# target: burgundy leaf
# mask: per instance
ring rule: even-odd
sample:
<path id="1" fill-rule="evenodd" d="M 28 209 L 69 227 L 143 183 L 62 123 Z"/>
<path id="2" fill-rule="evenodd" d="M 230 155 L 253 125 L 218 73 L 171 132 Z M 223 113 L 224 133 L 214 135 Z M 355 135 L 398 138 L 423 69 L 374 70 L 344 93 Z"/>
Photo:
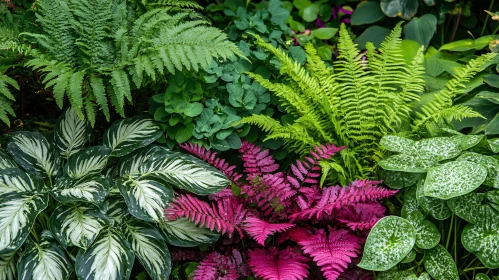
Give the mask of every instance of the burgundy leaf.
<path id="1" fill-rule="evenodd" d="M 267 250 L 265 249 L 256 249 L 249 252 L 249 264 L 255 275 L 265 280 L 283 280 L 306 279 L 308 272 L 307 258 L 295 251 L 290 247 L 280 251 L 274 247 Z"/>
<path id="2" fill-rule="evenodd" d="M 290 223 L 272 224 L 261 220 L 255 217 L 248 217 L 244 222 L 243 227 L 245 231 L 257 241 L 257 243 L 263 246 L 267 237 L 277 232 L 281 232 L 285 231 L 296 225 Z"/>

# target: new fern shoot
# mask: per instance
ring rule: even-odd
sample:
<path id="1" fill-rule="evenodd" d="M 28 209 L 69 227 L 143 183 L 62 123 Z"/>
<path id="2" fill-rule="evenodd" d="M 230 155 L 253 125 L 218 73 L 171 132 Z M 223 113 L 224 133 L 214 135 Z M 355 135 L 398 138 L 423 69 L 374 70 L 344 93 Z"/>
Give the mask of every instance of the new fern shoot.
<path id="1" fill-rule="evenodd" d="M 414 101 L 419 100 L 420 95 L 424 90 L 424 50 L 422 46 L 410 63 L 404 59 L 401 38 L 402 24 L 398 24 L 377 50 L 371 42 L 367 44 L 367 62 L 362 59 L 363 55 L 351 38 L 345 26 L 341 26 L 338 47 L 339 54 L 331 69 L 322 61 L 313 46 L 306 45 L 307 62 L 304 67 L 294 61 L 280 49 L 266 43 L 256 36 L 256 43 L 274 55 L 281 63 L 281 73 L 289 78 L 283 83 L 272 82 L 255 73 L 249 75 L 277 96 L 287 112 L 295 116 L 295 121 L 291 124 L 283 124 L 279 121 L 263 115 L 254 115 L 243 119 L 240 123 L 248 123 L 256 125 L 268 132 L 267 139 L 282 139 L 292 149 L 301 154 L 321 143 L 334 143 L 349 147 L 341 152 L 341 157 L 333 162 L 323 162 L 324 169 L 336 171 L 336 179 L 343 183 L 354 179 L 375 177 L 377 170 L 376 162 L 384 157 L 385 152 L 378 144 L 383 135 L 394 134 L 420 134 L 429 123 L 443 120 L 448 122 L 465 117 L 475 117 L 480 115 L 463 106 L 453 106 L 453 99 L 464 86 L 463 82 L 474 76 L 496 54 L 486 54 L 472 60 L 465 66 L 459 69 L 443 90 L 437 93 L 434 100 L 423 105 L 415 120 L 411 119 Z"/>

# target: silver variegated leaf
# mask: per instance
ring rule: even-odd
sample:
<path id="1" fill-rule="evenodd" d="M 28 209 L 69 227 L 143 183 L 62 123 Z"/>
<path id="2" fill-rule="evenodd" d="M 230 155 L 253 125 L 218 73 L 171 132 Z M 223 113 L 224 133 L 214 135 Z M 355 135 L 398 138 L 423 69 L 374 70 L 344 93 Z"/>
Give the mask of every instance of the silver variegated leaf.
<path id="1" fill-rule="evenodd" d="M 60 280 L 69 279 L 70 276 L 74 268 L 72 261 L 67 255 L 65 251 L 53 237 L 48 233 L 44 233 L 39 244 L 31 244 L 31 246 L 27 246 L 19 260 L 18 267 L 19 280 Z"/>
<path id="2" fill-rule="evenodd" d="M 166 242 L 160 232 L 153 226 L 144 222 L 136 220 L 129 220 L 125 225 L 124 233 L 127 239 L 130 244 L 133 251 L 152 279 L 159 280 L 168 279 L 171 272 L 171 260 L 169 251 Z"/>
<path id="3" fill-rule="evenodd" d="M 27 132 L 26 131 L 14 133 L 7 146 L 7 151 L 17 163 L 25 169 L 29 173 L 38 175 L 44 177 L 48 176 L 52 177 L 59 174 L 60 170 L 60 160 L 58 154 L 51 143 L 41 134 L 37 132 Z"/>
<path id="4" fill-rule="evenodd" d="M 11 192 L 24 193 L 33 193 L 41 190 L 41 183 L 38 179 L 32 178 L 26 173 L 22 171 L 18 168 L 8 168 L 0 171 L 0 194 L 3 194 Z"/>
<path id="5" fill-rule="evenodd" d="M 424 266 L 427 272 L 435 279 L 459 280 L 459 274 L 455 262 L 450 254 L 442 245 L 438 244 L 435 248 L 429 250 L 425 250 L 424 259 Z"/>
<path id="6" fill-rule="evenodd" d="M 424 196 L 424 183 L 426 179 L 422 178 L 418 181 L 416 193 L 416 198 L 419 205 L 425 212 L 429 214 L 433 217 L 438 220 L 444 220 L 448 218 L 452 215 L 452 211 L 449 208 L 447 204 L 447 200 L 440 199 L 434 197 Z"/>
<path id="7" fill-rule="evenodd" d="M 48 206 L 48 194 L 40 195 L 35 195 L 21 194 L 12 192 L 0 195 L 0 254 L 2 254 L 17 250 L 25 241 L 34 223 L 37 216 L 41 212 Z"/>
<path id="8" fill-rule="evenodd" d="M 476 255 L 479 260 L 487 267 L 495 269 L 499 267 L 499 213 L 490 207 L 484 206 L 484 210 L 480 221 L 476 224 L 472 224 L 470 223 L 465 226 L 461 235 L 461 240 L 465 249 Z"/>
<path id="9" fill-rule="evenodd" d="M 172 188 L 153 180 L 143 179 L 130 179 L 126 181 L 119 181 L 118 186 L 121 193 L 124 198 L 130 213 L 137 218 L 143 220 L 150 222 L 158 222 L 163 220 L 164 210 L 168 205 L 169 201 L 173 198 L 173 192 Z"/>
<path id="10" fill-rule="evenodd" d="M 144 176 L 157 178 L 175 187 L 187 190 L 198 195 L 207 195 L 215 193 L 227 187 L 231 183 L 220 171 L 202 161 L 190 156 L 184 155 L 180 153 L 173 153 L 165 147 L 150 146 L 143 151 L 139 151 L 129 158 L 121 162 L 119 168 L 119 172 L 122 177 L 132 176 L 138 178 Z"/>
<path id="11" fill-rule="evenodd" d="M 393 171 L 398 171 L 412 173 L 424 173 L 430 168 L 438 164 L 439 158 L 434 155 L 422 152 L 418 154 L 399 154 L 390 156 L 379 161 L 378 163 L 383 169 Z"/>
<path id="12" fill-rule="evenodd" d="M 462 151 L 466 150 L 471 148 L 477 145 L 484 137 L 484 135 L 468 135 L 460 134 L 452 137 L 451 136 L 451 140 L 459 146 Z"/>
<path id="13" fill-rule="evenodd" d="M 219 239 L 220 235 L 219 233 L 210 230 L 206 228 L 201 228 L 195 225 L 194 223 L 183 218 L 172 221 L 163 221 L 157 224 L 158 228 L 161 230 L 167 242 L 172 245 L 180 247 L 195 247 L 201 245 L 209 245 L 215 242 Z"/>
<path id="14" fill-rule="evenodd" d="M 107 161 L 111 151 L 108 147 L 104 146 L 91 146 L 93 147 L 86 148 L 74 154 L 69 158 L 67 163 L 64 168 L 65 175 L 73 179 L 79 179 L 90 175 L 94 175 L 99 173 L 106 167 Z"/>
<path id="15" fill-rule="evenodd" d="M 389 135 L 381 138 L 380 143 L 381 146 L 385 149 L 389 151 L 403 153 L 407 154 L 411 154 L 415 152 L 415 147 L 416 141 L 406 138 L 394 135 Z"/>
<path id="16" fill-rule="evenodd" d="M 50 219 L 50 224 L 51 230 L 55 238 L 62 244 L 66 246 L 76 246 L 85 249 L 91 245 L 101 230 L 107 223 L 107 218 L 95 205 L 84 204 L 68 203 L 70 204 L 59 205 L 54 211 Z"/>
<path id="17" fill-rule="evenodd" d="M 122 196 L 118 194 L 119 195 L 111 195 L 106 198 L 106 202 L 108 203 L 107 210 L 107 216 L 114 225 L 121 224 L 125 219 L 127 217 L 130 215 L 126 204 L 123 200 Z"/>
<path id="18" fill-rule="evenodd" d="M 483 216 L 484 206 L 482 202 L 486 199 L 486 193 L 477 193 L 473 192 L 468 194 L 450 199 L 447 202 L 448 207 L 454 212 L 454 214 L 466 221 L 475 224 L 481 220 Z"/>
<path id="19" fill-rule="evenodd" d="M 18 166 L 14 160 L 2 149 L 0 149 L 0 170 L 2 169 L 13 168 L 17 168 Z"/>
<path id="20" fill-rule="evenodd" d="M 416 233 L 416 239 L 415 243 L 419 248 L 424 249 L 430 249 L 435 247 L 439 242 L 441 237 L 440 233 L 434 224 L 430 221 L 425 219 L 424 215 L 418 211 L 414 211 L 408 215 L 407 220 L 414 226 Z"/>
<path id="21" fill-rule="evenodd" d="M 88 202 L 96 204 L 102 202 L 109 192 L 109 181 L 102 176 L 98 176 L 90 178 L 84 178 L 76 180 L 66 177 L 61 177 L 57 179 L 56 184 L 51 193 L 56 200 L 62 202 L 73 202 L 77 201 Z"/>
<path id="22" fill-rule="evenodd" d="M 54 136 L 56 145 L 60 155 L 64 158 L 69 158 L 73 154 L 77 152 L 84 147 L 84 146 L 88 141 L 91 135 L 91 127 L 89 121 L 81 120 L 76 113 L 73 108 L 68 108 L 61 116 L 57 121 L 55 125 Z"/>
<path id="23" fill-rule="evenodd" d="M 437 157 L 440 160 L 449 159 L 457 157 L 462 151 L 459 145 L 449 137 L 435 137 L 431 138 L 426 138 L 416 142 L 414 148 L 415 154 L 422 153 L 427 153 Z"/>
<path id="24" fill-rule="evenodd" d="M 471 162 L 483 165 L 487 170 L 487 176 L 483 184 L 490 187 L 499 188 L 499 164 L 497 160 L 493 157 L 471 152 L 465 152 L 458 157 L 455 161 L 464 161 Z"/>
<path id="25" fill-rule="evenodd" d="M 17 252 L 15 251 L 10 253 L 0 255 L 0 279 L 7 280 L 15 280 L 17 275 Z"/>
<path id="26" fill-rule="evenodd" d="M 152 119 L 141 117 L 133 117 L 114 122 L 109 129 L 105 132 L 102 144 L 112 149 L 111 156 L 116 157 L 127 155 L 135 150 L 146 146 L 150 144 L 160 137 L 163 133 L 163 129 Z"/>
<path id="27" fill-rule="evenodd" d="M 409 187 L 415 185 L 422 174 L 418 173 L 396 172 L 398 171 L 383 170 L 381 174 L 381 177 L 384 183 L 389 187 L 393 189 L 403 189 L 401 188 Z"/>
<path id="28" fill-rule="evenodd" d="M 79 280 L 100 280 L 104 279 L 121 280 L 127 280 L 130 276 L 131 271 L 134 261 L 134 255 L 129 244 L 118 230 L 108 227 L 102 230 L 98 237 L 90 247 L 86 250 L 80 249 L 76 259 L 76 274 Z"/>

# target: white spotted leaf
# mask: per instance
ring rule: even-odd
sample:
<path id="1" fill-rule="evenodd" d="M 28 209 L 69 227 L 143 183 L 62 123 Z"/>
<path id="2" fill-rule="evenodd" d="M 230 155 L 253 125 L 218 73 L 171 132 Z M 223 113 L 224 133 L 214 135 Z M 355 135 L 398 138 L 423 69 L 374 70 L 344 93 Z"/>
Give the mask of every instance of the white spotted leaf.
<path id="1" fill-rule="evenodd" d="M 159 280 L 168 279 L 171 272 L 171 257 L 165 240 L 158 229 L 147 223 L 136 220 L 130 220 L 125 223 L 125 228 L 124 232 L 127 239 L 130 244 L 131 248 L 152 279 Z"/>
<path id="2" fill-rule="evenodd" d="M 486 274 L 480 273 L 476 275 L 474 279 L 475 280 L 490 280 L 490 279 Z"/>
<path id="3" fill-rule="evenodd" d="M 388 216 L 379 220 L 372 229 L 367 238 L 362 259 L 358 266 L 364 269 L 378 271 L 385 271 L 393 267 L 406 257 L 413 247 L 416 239 L 416 231 L 409 221 L 403 218 L 394 216 Z"/>
<path id="4" fill-rule="evenodd" d="M 88 202 L 96 204 L 102 202 L 109 193 L 109 181 L 101 175 L 93 177 L 76 180 L 66 177 L 59 177 L 51 193 L 56 200 L 62 202 L 74 202 L 79 201 L 84 202 Z"/>
<path id="5" fill-rule="evenodd" d="M 13 251 L 13 252 L 0 255 L 0 279 L 7 280 L 13 280 L 17 279 L 17 260 L 18 258 L 17 251 Z"/>
<path id="6" fill-rule="evenodd" d="M 484 137 L 484 135 L 465 135 L 459 134 L 461 135 L 456 135 L 451 137 L 451 140 L 459 146 L 462 151 L 466 150 L 471 148 L 477 145 Z"/>
<path id="7" fill-rule="evenodd" d="M 420 173 L 413 173 L 394 171 L 387 170 L 383 170 L 381 174 L 381 178 L 385 184 L 389 187 L 393 189 L 400 189 L 408 187 L 415 185 L 418 181 L 422 174 Z"/>
<path id="8" fill-rule="evenodd" d="M 107 223 L 107 219 L 103 213 L 96 207 L 92 205 L 69 203 L 57 207 L 52 214 L 50 220 L 50 224 L 51 230 L 54 236 L 59 242 L 65 246 L 76 246 L 85 249 L 91 245 L 102 229 Z"/>
<path id="9" fill-rule="evenodd" d="M 425 153 L 410 155 L 412 154 L 399 154 L 390 156 L 379 161 L 377 165 L 381 166 L 384 170 L 407 172 L 410 173 L 424 173 L 430 168 L 437 165 L 439 160 L 436 156 Z"/>
<path id="10" fill-rule="evenodd" d="M 60 116 L 55 125 L 54 134 L 55 142 L 60 155 L 66 159 L 83 148 L 88 141 L 91 135 L 91 127 L 89 122 L 84 120 L 80 119 L 73 108 L 69 108 Z"/>
<path id="11" fill-rule="evenodd" d="M 441 238 L 440 233 L 435 225 L 430 221 L 425 219 L 424 215 L 418 211 L 414 211 L 408 215 L 407 220 L 414 226 L 416 233 L 416 246 L 422 249 L 430 249 L 435 247 L 439 243 Z"/>
<path id="12" fill-rule="evenodd" d="M 73 179 L 79 179 L 91 175 L 97 174 L 101 172 L 106 166 L 108 158 L 112 150 L 105 146 L 93 146 L 81 150 L 70 157 L 64 168 L 65 175 Z"/>
<path id="13" fill-rule="evenodd" d="M 487 176 L 483 184 L 490 187 L 499 188 L 499 164 L 497 160 L 493 157 L 471 152 L 465 152 L 459 156 L 456 160 L 459 161 L 466 161 L 480 164 L 486 167 L 487 171 Z"/>
<path id="14" fill-rule="evenodd" d="M 120 157 L 129 154 L 135 150 L 146 146 L 150 144 L 160 137 L 163 133 L 163 130 L 154 120 L 142 117 L 133 117 L 114 122 L 111 126 L 105 133 L 103 139 L 103 144 L 112 150 L 111 156 L 116 157 Z"/>
<path id="15" fill-rule="evenodd" d="M 447 204 L 447 200 L 440 199 L 434 197 L 424 196 L 424 185 L 425 179 L 421 178 L 418 182 L 416 192 L 416 198 L 419 205 L 423 210 L 425 212 L 429 214 L 434 218 L 438 220 L 444 220 L 448 218 L 452 215 L 452 211 L 449 208 Z"/>
<path id="16" fill-rule="evenodd" d="M 398 136 L 392 135 L 388 135 L 390 136 L 385 136 L 381 138 L 380 143 L 381 146 L 385 149 L 389 151 L 403 153 L 407 154 L 411 154 L 415 152 L 415 147 L 416 141 L 406 138 Z"/>
<path id="17" fill-rule="evenodd" d="M 69 279 L 70 276 L 73 270 L 73 263 L 64 250 L 50 234 L 44 233 L 39 244 L 31 244 L 31 246 L 27 246 L 20 257 L 18 265 L 19 273 L 19 280 L 60 280 Z"/>
<path id="18" fill-rule="evenodd" d="M 414 150 L 416 154 L 422 153 L 426 153 L 432 155 L 436 157 L 440 160 L 451 159 L 457 157 L 462 151 L 461 147 L 454 141 L 448 137 L 434 137 L 432 138 L 428 138 L 420 140 L 415 142 Z"/>
<path id="19" fill-rule="evenodd" d="M 428 172 L 424 185 L 424 195 L 427 196 L 443 199 L 447 199 L 469 193 L 479 187 L 485 180 L 487 176 L 487 170 L 483 165 L 465 161 L 454 161 L 452 162 L 448 162 L 436 167 L 431 168 Z"/>
<path id="20" fill-rule="evenodd" d="M 462 219 L 468 222 L 475 224 L 482 220 L 484 208 L 482 205 L 485 198 L 487 194 L 481 193 L 473 193 L 468 194 L 450 199 L 447 202 L 447 204 L 453 213 Z"/>
<path id="21" fill-rule="evenodd" d="M 195 247 L 201 245 L 209 245 L 216 242 L 219 239 L 220 235 L 219 233 L 212 231 L 206 228 L 201 228 L 195 225 L 194 223 L 183 218 L 172 221 L 163 221 L 157 224 L 158 228 L 160 229 L 164 236 L 167 242 L 172 245 L 180 247 Z"/>
<path id="22" fill-rule="evenodd" d="M 122 233 L 115 229 L 107 227 L 103 229 L 92 245 L 86 250 L 80 249 L 76 258 L 76 274 L 79 280 L 100 280 L 104 279 L 123 280 L 129 279 L 134 261 L 134 255 L 128 242 L 123 238 Z"/>
<path id="23" fill-rule="evenodd" d="M 458 280 L 460 279 L 456 265 L 450 254 L 442 245 L 438 244 L 434 249 L 425 250 L 424 255 L 424 266 L 427 272 L 435 279 Z"/>

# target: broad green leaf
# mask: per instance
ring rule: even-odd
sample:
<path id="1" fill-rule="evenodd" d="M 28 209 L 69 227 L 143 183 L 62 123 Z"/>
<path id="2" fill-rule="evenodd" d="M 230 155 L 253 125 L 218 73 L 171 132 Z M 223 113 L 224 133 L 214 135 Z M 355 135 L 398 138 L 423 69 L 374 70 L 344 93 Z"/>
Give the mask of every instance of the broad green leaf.
<path id="1" fill-rule="evenodd" d="M 313 36 L 321 40 L 328 40 L 334 37 L 338 30 L 337 28 L 333 28 L 327 27 L 325 28 L 320 28 L 312 31 L 311 34 Z"/>
<path id="2" fill-rule="evenodd" d="M 151 119 L 140 117 L 133 117 L 114 122 L 111 126 L 105 133 L 103 139 L 103 144 L 112 150 L 111 156 L 116 157 L 120 157 L 128 154 L 135 150 L 150 144 L 160 137 L 163 133 L 162 128 Z"/>
<path id="3" fill-rule="evenodd" d="M 101 230 L 107 224 L 107 219 L 103 213 L 96 207 L 92 205 L 70 203 L 58 206 L 52 214 L 50 220 L 51 231 L 56 239 L 65 246 L 76 246 L 85 249 L 91 245 Z"/>
<path id="4" fill-rule="evenodd" d="M 424 195 L 443 199 L 447 199 L 466 194 L 476 189 L 485 181 L 487 174 L 487 170 L 483 165 L 465 161 L 455 161 L 446 163 L 440 166 L 429 169 L 427 177 L 424 184 Z"/>
<path id="5" fill-rule="evenodd" d="M 418 173 L 412 173 L 393 171 L 387 170 L 383 170 L 381 174 L 382 179 L 386 185 L 393 189 L 400 189 L 408 187 L 415 185 L 422 174 Z"/>
<path id="6" fill-rule="evenodd" d="M 411 250 L 408 255 L 404 257 L 404 259 L 399 263 L 409 263 L 415 260 L 416 254 L 415 250 Z M 417 238 L 416 241 L 417 243 Z"/>
<path id="7" fill-rule="evenodd" d="M 150 179 L 168 184 L 177 188 L 181 188 L 199 195 L 207 195 L 215 193 L 227 187 L 231 183 L 220 171 L 200 160 L 196 158 L 171 151 L 164 147 L 154 146 L 150 146 L 120 161 L 119 166 L 119 173 L 121 177 L 134 177 L 131 179 L 141 179 L 143 175 Z"/>
<path id="8" fill-rule="evenodd" d="M 172 221 L 163 221 L 157 224 L 158 227 L 164 235 L 166 242 L 172 245 L 180 247 L 195 247 L 201 245 L 209 245 L 216 242 L 219 239 L 220 235 L 219 233 L 212 231 L 206 228 L 201 228 L 195 225 L 194 223 L 183 218 Z"/>
<path id="9" fill-rule="evenodd" d="M 424 273 L 421 273 L 419 277 L 416 279 L 421 280 L 432 280 L 432 279 L 428 273 L 426 272 L 422 272 Z"/>
<path id="10" fill-rule="evenodd" d="M 70 108 L 65 111 L 57 121 L 55 125 L 54 133 L 54 137 L 57 148 L 61 156 L 66 159 L 73 154 L 77 152 L 84 147 L 84 146 L 88 141 L 91 135 L 91 128 L 90 124 L 86 121 L 79 118 L 73 108 Z"/>
<path id="11" fill-rule="evenodd" d="M 20 257 L 18 265 L 19 275 L 19 280 L 43 279 L 50 280 L 58 280 L 69 279 L 70 276 L 73 270 L 73 262 L 67 255 L 65 251 L 49 233 L 43 233 L 40 244 L 34 244 L 31 246 L 27 246 Z"/>
<path id="12" fill-rule="evenodd" d="M 126 204 L 124 201 L 123 197 L 119 194 L 115 195 L 111 195 L 106 198 L 106 201 L 108 205 L 107 208 L 107 216 L 113 224 L 113 226 L 120 224 L 124 221 L 126 217 L 130 215 Z"/>
<path id="13" fill-rule="evenodd" d="M 455 142 L 460 148 L 463 151 L 473 147 L 477 145 L 484 137 L 484 135 L 456 135 L 451 137 L 451 140 Z"/>
<path id="14" fill-rule="evenodd" d="M 484 48 L 489 45 L 489 41 L 490 42 L 496 37 L 492 35 L 486 35 L 488 36 L 483 36 L 475 40 L 473 39 L 468 39 L 460 40 L 452 42 L 445 44 L 440 47 L 440 50 L 445 50 L 457 52 L 462 52 L 472 50 L 479 50 Z"/>
<path id="15" fill-rule="evenodd" d="M 417 12 L 419 4 L 419 0 L 381 0 L 381 8 L 385 14 L 389 17 L 395 17 L 399 16 L 407 20 L 412 18 Z"/>
<path id="16" fill-rule="evenodd" d="M 476 275 L 474 279 L 475 280 L 490 280 L 490 279 L 486 274 L 480 273 Z"/>
<path id="17" fill-rule="evenodd" d="M 415 147 L 416 141 L 406 138 L 398 136 L 392 135 L 388 135 L 390 136 L 385 136 L 381 138 L 380 143 L 381 146 L 385 149 L 389 151 L 403 153 L 408 154 L 412 154 L 416 152 Z"/>
<path id="18" fill-rule="evenodd" d="M 416 240 L 415 244 L 422 249 L 430 249 L 434 247 L 439 243 L 440 239 L 440 233 L 434 224 L 430 221 L 425 219 L 424 215 L 418 211 L 414 211 L 408 215 L 407 220 L 412 224 L 415 229 L 416 233 Z"/>
<path id="19" fill-rule="evenodd" d="M 424 257 L 424 266 L 427 272 L 435 279 L 458 280 L 460 279 L 456 265 L 450 254 L 443 246 L 439 244 L 434 249 L 425 250 Z"/>
<path id="20" fill-rule="evenodd" d="M 124 198 L 130 213 L 137 218 L 149 222 L 158 222 L 162 220 L 164 215 L 164 210 L 168 205 L 168 204 L 173 197 L 173 191 L 170 186 L 166 186 L 156 181 L 147 179 L 131 179 L 124 181 L 119 181 L 118 185 L 120 192 Z"/>
<path id="21" fill-rule="evenodd" d="M 375 25 L 369 27 L 353 41 L 355 42 L 353 43 L 358 44 L 359 49 L 364 50 L 366 49 L 366 45 L 369 41 L 369 43 L 373 43 L 376 48 L 378 48 L 386 37 L 391 33 L 390 29 Z"/>
<path id="22" fill-rule="evenodd" d="M 13 280 L 17 279 L 17 261 L 18 257 L 16 251 L 9 253 L 0 255 L 0 279 L 9 280 Z"/>
<path id="23" fill-rule="evenodd" d="M 432 77 L 436 77 L 440 75 L 444 70 L 440 65 L 438 61 L 442 57 L 441 53 L 432 46 L 430 46 L 426 51 L 424 61 L 424 66 L 426 73 Z"/>
<path id="24" fill-rule="evenodd" d="M 393 216 L 388 216 L 379 220 L 372 229 L 367 238 L 362 259 L 358 266 L 364 269 L 378 271 L 385 271 L 393 267 L 402 260 L 412 249 L 415 243 L 416 237 L 416 233 L 414 228 L 409 221 L 399 217 Z"/>
<path id="25" fill-rule="evenodd" d="M 52 177 L 58 174 L 60 170 L 60 163 L 58 154 L 51 143 L 41 134 L 37 132 L 28 132 L 24 131 L 22 132 L 18 132 L 13 135 L 7 146 L 7 150 L 14 160 L 29 173 L 38 175 L 44 177 L 48 176 Z"/>
<path id="26" fill-rule="evenodd" d="M 480 222 L 476 224 L 467 224 L 461 235 L 461 241 L 466 250 L 476 255 L 479 260 L 486 266 L 490 268 L 499 268 L 499 213 L 490 207 L 486 207 L 484 213 Z"/>
<path id="27" fill-rule="evenodd" d="M 486 156 L 481 154 L 470 152 L 466 152 L 461 154 L 457 160 L 458 161 L 466 161 L 476 163 L 485 166 L 487 170 L 487 176 L 483 184 L 490 187 L 499 188 L 499 164 L 495 158 L 491 156 Z"/>
<path id="28" fill-rule="evenodd" d="M 41 190 L 40 181 L 36 179 L 32 178 L 27 174 L 18 168 L 10 168 L 6 169 L 0 170 L 0 194 L 3 194 L 11 192 L 24 193 L 31 193 L 36 192 Z"/>
<path id="29" fill-rule="evenodd" d="M 437 24 L 437 18 L 433 14 L 425 14 L 419 18 L 416 17 L 411 20 L 404 28 L 405 39 L 407 39 L 415 41 L 427 48 L 432 38 L 435 33 Z"/>
<path id="30" fill-rule="evenodd" d="M 379 3 L 368 1 L 360 2 L 357 6 L 353 12 L 351 16 L 351 25 L 355 26 L 357 25 L 370 24 L 378 21 L 384 18 L 384 14 L 381 9 Z"/>
<path id="31" fill-rule="evenodd" d="M 111 152 L 109 148 L 105 146 L 91 146 L 93 147 L 86 148 L 74 154 L 69 158 L 67 163 L 64 168 L 65 175 L 73 179 L 79 179 L 89 175 L 100 173 L 106 166 L 108 158 Z"/>
<path id="32" fill-rule="evenodd" d="M 87 250 L 80 249 L 76 258 L 76 274 L 79 280 L 100 280 L 104 279 L 123 280 L 129 279 L 134 261 L 134 255 L 129 244 L 122 236 L 121 232 L 115 229 L 109 228 L 104 228 L 92 245 Z"/>
<path id="33" fill-rule="evenodd" d="M 38 214 L 46 208 L 48 204 L 48 195 L 31 195 L 14 193 L 0 194 L 0 254 L 2 254 L 17 250 L 24 242 L 28 236 Z"/>
<path id="34" fill-rule="evenodd" d="M 414 272 L 415 271 L 401 270 L 388 270 L 390 271 L 385 271 L 381 272 L 376 276 L 376 280 L 417 280 L 418 278 Z"/>
<path id="35" fill-rule="evenodd" d="M 412 186 L 412 187 L 407 188 L 404 194 L 404 202 L 401 211 L 401 215 L 402 217 L 407 219 L 408 215 L 414 211 L 419 211 L 424 214 L 425 214 L 424 210 L 421 208 L 418 202 L 416 195 L 417 190 L 416 186 Z"/>
<path id="36" fill-rule="evenodd" d="M 92 178 L 84 178 L 76 180 L 66 177 L 61 177 L 57 179 L 54 189 L 51 192 L 52 196 L 58 201 L 63 202 L 73 202 L 77 201 L 88 202 L 96 204 L 102 202 L 109 192 L 109 181 L 102 176 L 97 176 Z"/>
<path id="37" fill-rule="evenodd" d="M 430 155 L 436 156 L 440 160 L 451 159 L 457 157 L 462 151 L 459 146 L 455 141 L 448 137 L 435 137 L 433 138 L 427 138 L 416 142 L 414 149 L 417 153 L 426 153 Z"/>
<path id="38" fill-rule="evenodd" d="M 423 153 L 413 155 L 407 154 L 399 154 L 390 156 L 379 161 L 377 165 L 381 166 L 384 170 L 407 172 L 410 173 L 423 173 L 438 163 L 438 157 L 422 152 Z"/>
<path id="39" fill-rule="evenodd" d="M 481 220 L 484 209 L 482 205 L 486 195 L 482 193 L 470 193 L 465 195 L 449 199 L 447 202 L 448 207 L 459 217 L 468 222 L 476 224 Z"/>
<path id="40" fill-rule="evenodd" d="M 147 223 L 135 220 L 131 220 L 125 224 L 125 235 L 133 251 L 152 279 L 159 280 L 168 279 L 171 272 L 171 260 L 169 251 L 165 239 L 157 229 L 151 225 Z"/>
<path id="41" fill-rule="evenodd" d="M 0 169 L 14 168 L 18 168 L 18 166 L 14 160 L 2 149 L 0 149 Z"/>
<path id="42" fill-rule="evenodd" d="M 424 196 L 424 179 L 421 179 L 418 183 L 416 193 L 416 198 L 420 207 L 434 218 L 438 220 L 444 220 L 448 218 L 452 215 L 452 211 L 449 208 L 447 204 L 447 200 L 432 197 Z"/>

